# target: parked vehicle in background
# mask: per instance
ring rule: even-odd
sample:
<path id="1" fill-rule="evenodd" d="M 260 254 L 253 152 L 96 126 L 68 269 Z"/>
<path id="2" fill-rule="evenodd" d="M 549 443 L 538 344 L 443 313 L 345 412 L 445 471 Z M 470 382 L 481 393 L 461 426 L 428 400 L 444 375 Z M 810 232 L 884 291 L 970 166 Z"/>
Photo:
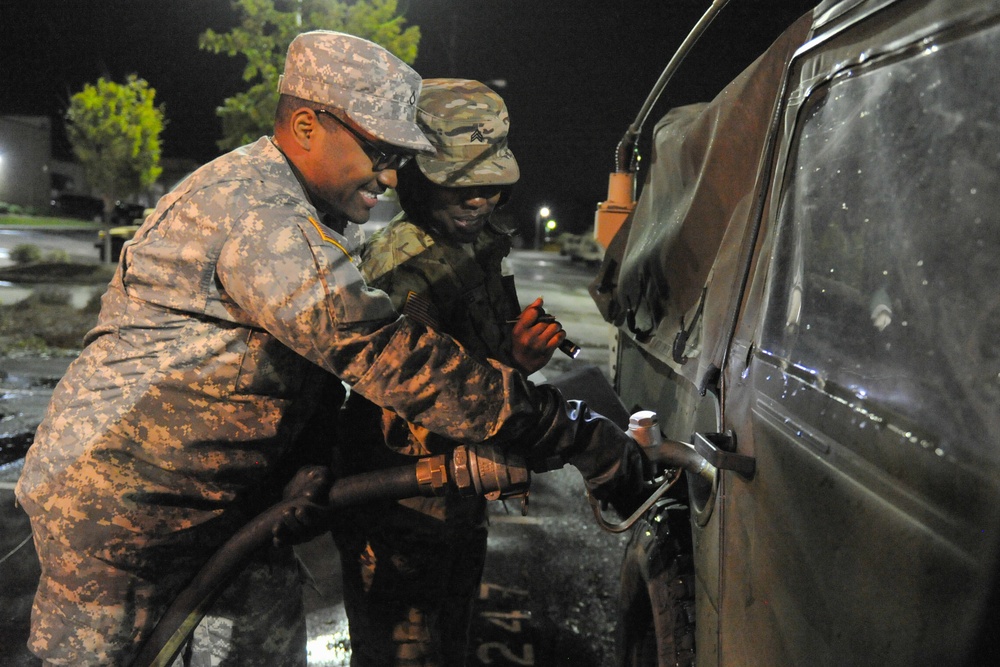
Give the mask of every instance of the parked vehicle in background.
<path id="1" fill-rule="evenodd" d="M 656 124 L 654 158 L 634 211 L 612 242 L 591 292 L 606 319 L 618 326 L 614 384 L 626 408 L 655 410 L 665 437 L 695 443 L 712 465 L 713 482 L 689 476 L 635 526 L 623 564 L 619 665 L 890 666 L 999 664 L 994 639 L 1000 542 L 1000 184 L 1000 4 L 985 0 L 830 0 L 789 28 L 769 50 L 710 103 L 675 109 Z"/>
<path id="2" fill-rule="evenodd" d="M 106 232 L 111 235 L 111 262 L 119 261 L 121 251 L 125 243 L 133 237 L 147 215 L 151 213 L 154 209 L 139 207 L 121 207 L 123 213 L 127 211 L 134 215 L 130 224 L 121 224 L 98 232 L 98 241 L 94 244 L 98 251 L 100 261 L 105 262 L 105 245 L 104 241 Z M 118 218 L 123 221 L 123 218 Z"/>
<path id="3" fill-rule="evenodd" d="M 565 233 L 560 236 L 559 242 L 560 246 L 559 251 L 560 255 L 572 258 L 581 242 L 584 237 L 583 235 L 569 233 Z"/>
<path id="4" fill-rule="evenodd" d="M 563 232 L 556 237 L 556 242 L 559 247 L 559 254 L 562 256 L 568 256 L 568 247 L 577 241 L 580 236 L 569 232 Z"/>
<path id="5" fill-rule="evenodd" d="M 145 216 L 147 209 L 144 205 L 117 201 L 111 215 L 111 221 L 112 225 L 128 225 L 140 223 Z"/>
<path id="6" fill-rule="evenodd" d="M 567 233 L 560 236 L 560 255 L 569 257 L 570 261 L 580 261 L 593 266 L 599 265 L 604 255 L 604 250 L 591 235 L 582 235 Z"/>
<path id="7" fill-rule="evenodd" d="M 570 259 L 574 261 L 580 261 L 591 266 L 598 266 L 604 258 L 604 248 L 591 236 L 582 236 L 579 243 L 575 245 L 570 253 Z"/>
<path id="8" fill-rule="evenodd" d="M 51 202 L 52 214 L 56 216 L 76 218 L 94 221 L 101 221 L 103 217 L 104 205 L 101 199 L 85 195 L 64 193 L 56 196 Z"/>

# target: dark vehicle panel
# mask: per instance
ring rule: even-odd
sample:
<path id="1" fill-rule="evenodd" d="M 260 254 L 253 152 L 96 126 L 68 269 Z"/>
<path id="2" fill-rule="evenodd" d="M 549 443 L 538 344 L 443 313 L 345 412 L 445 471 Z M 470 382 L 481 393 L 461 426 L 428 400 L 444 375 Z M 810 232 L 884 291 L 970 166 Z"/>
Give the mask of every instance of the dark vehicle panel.
<path id="1" fill-rule="evenodd" d="M 995 118 L 997 81 L 992 68 L 969 66 L 998 60 L 998 28 L 948 29 L 905 44 L 869 38 L 865 57 L 816 75 L 822 63 L 832 61 L 822 47 L 804 56 L 796 71 L 807 74 L 790 96 L 802 95 L 791 146 L 776 204 L 776 224 L 763 247 L 775 246 L 760 328 L 737 335 L 736 347 L 754 351 L 751 366 L 730 365 L 728 379 L 756 399 L 731 414 L 731 425 L 758 460 L 758 475 L 750 484 L 727 476 L 730 514 L 722 531 L 731 537 L 723 550 L 753 557 L 731 559 L 737 567 L 725 570 L 721 652 L 749 641 L 787 664 L 843 664 L 844 655 L 882 665 L 951 664 L 975 638 L 996 562 L 1000 412 L 996 393 L 1000 360 L 992 327 L 997 264 L 1000 128 L 986 119 Z"/>
<path id="2" fill-rule="evenodd" d="M 912 665 L 981 664 L 972 647 L 983 644 L 1000 548 L 1000 303 L 995 284 L 1000 271 L 1000 81 L 1000 7 L 987 1 L 824 2 L 710 104 L 673 111 L 657 126 L 650 175 L 616 254 L 605 261 L 598 283 L 615 287 L 597 303 L 619 327 L 616 386 L 627 408 L 657 410 L 666 436 L 687 441 L 694 432 L 732 432 L 737 451 L 757 460 L 752 476 L 720 469 L 713 484 L 692 481 L 683 500 L 690 506 L 696 584 L 696 665 Z M 631 568 L 645 577 L 652 618 L 638 620 L 637 586 L 623 592 L 629 637 L 639 646 L 658 633 L 656 600 L 663 597 L 652 561 Z M 675 521 L 658 546 L 635 538 L 627 563 L 677 542 Z M 651 664 L 648 650 L 625 649 L 622 664 Z M 692 664 L 661 650 L 658 664 Z M 642 530 L 656 534 L 658 522 L 649 516 Z"/>

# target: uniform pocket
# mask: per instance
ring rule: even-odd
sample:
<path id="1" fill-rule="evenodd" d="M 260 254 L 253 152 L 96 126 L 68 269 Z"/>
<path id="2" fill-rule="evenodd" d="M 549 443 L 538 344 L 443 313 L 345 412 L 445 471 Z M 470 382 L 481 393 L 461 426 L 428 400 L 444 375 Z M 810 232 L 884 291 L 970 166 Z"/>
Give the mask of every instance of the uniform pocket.
<path id="1" fill-rule="evenodd" d="M 242 357 L 235 387 L 235 393 L 281 398 L 287 398 L 297 396 L 315 366 L 307 360 L 264 331 L 251 330 L 246 338 L 246 349 Z"/>

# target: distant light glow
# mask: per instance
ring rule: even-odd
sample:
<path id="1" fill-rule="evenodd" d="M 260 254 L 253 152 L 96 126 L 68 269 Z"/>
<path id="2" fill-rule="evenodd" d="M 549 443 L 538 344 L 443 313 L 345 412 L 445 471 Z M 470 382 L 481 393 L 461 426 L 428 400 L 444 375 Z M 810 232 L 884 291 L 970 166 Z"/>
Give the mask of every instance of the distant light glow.
<path id="1" fill-rule="evenodd" d="M 546 227 L 549 231 L 554 230 L 557 226 L 557 222 L 551 219 L 546 222 Z"/>
<path id="2" fill-rule="evenodd" d="M 551 212 L 549 208 L 546 206 L 542 206 L 539 211 L 539 215 L 543 218 L 547 217 L 549 216 Z"/>

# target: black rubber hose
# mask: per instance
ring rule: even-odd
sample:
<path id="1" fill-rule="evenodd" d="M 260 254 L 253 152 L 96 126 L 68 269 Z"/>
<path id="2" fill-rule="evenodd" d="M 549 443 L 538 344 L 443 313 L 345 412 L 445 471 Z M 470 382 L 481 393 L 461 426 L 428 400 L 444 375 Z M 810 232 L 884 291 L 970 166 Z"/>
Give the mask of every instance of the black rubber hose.
<path id="1" fill-rule="evenodd" d="M 229 539 L 206 563 L 189 584 L 170 605 L 131 664 L 135 667 L 166 667 L 171 664 L 197 625 L 225 587 L 257 551 L 270 543 L 273 537 L 272 530 L 286 508 L 294 505 L 296 501 L 292 499 L 275 504 L 253 519 Z M 329 505 L 334 508 L 345 508 L 372 501 L 408 498 L 422 495 L 416 474 L 416 466 L 405 466 L 346 477 L 334 482 L 329 493 Z"/>
<path id="2" fill-rule="evenodd" d="M 409 498 L 423 495 L 417 479 L 415 464 L 353 475 L 335 481 L 329 495 L 329 503 L 332 508 L 341 508 L 350 507 L 374 501 Z"/>

